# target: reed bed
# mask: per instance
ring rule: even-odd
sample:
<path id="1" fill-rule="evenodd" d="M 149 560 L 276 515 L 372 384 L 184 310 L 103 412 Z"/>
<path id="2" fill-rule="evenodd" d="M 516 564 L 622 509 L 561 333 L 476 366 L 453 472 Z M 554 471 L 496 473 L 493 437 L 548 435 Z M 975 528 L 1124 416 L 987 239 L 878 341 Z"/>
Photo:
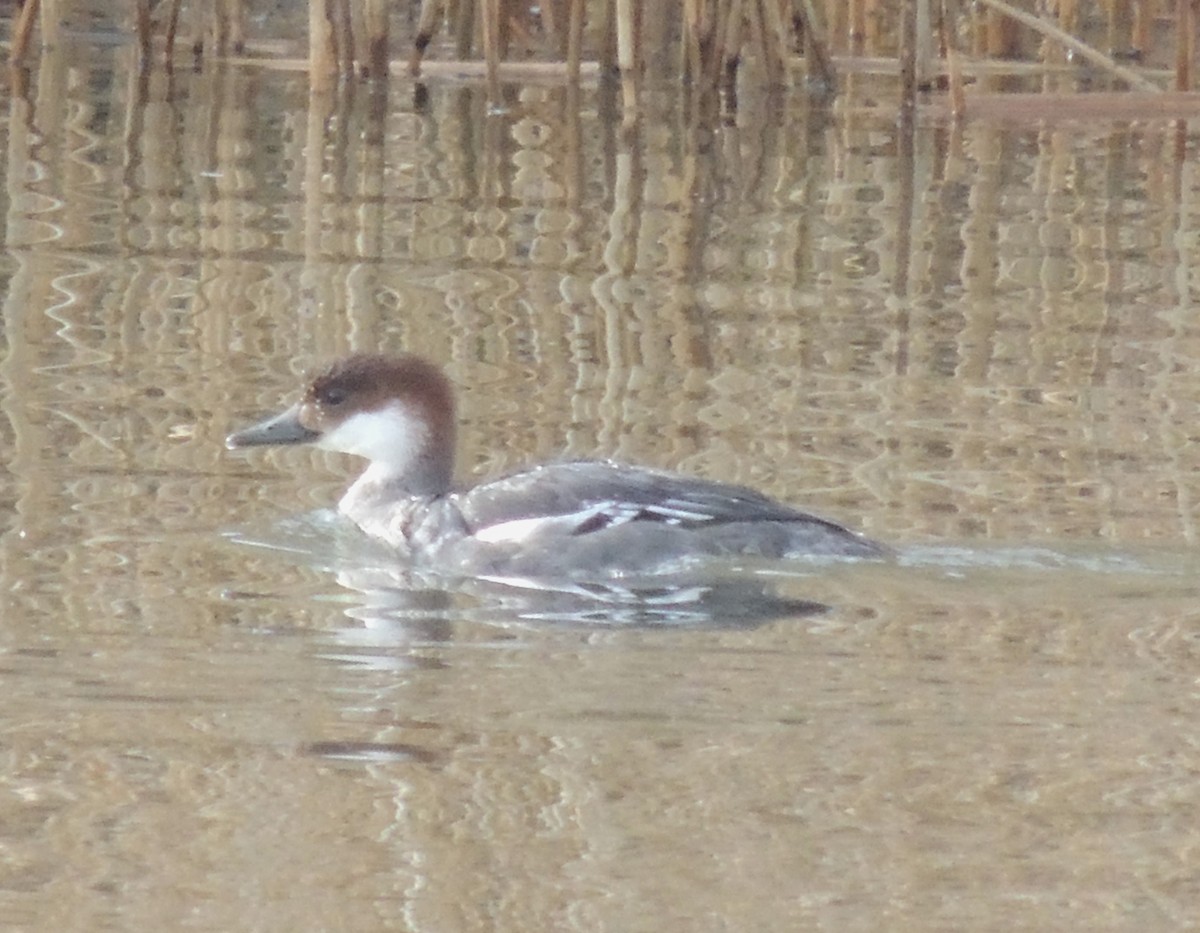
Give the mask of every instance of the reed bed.
<path id="1" fill-rule="evenodd" d="M 621 83 L 623 104 L 636 111 L 640 81 L 675 81 L 700 94 L 736 92 L 738 84 L 776 88 L 806 81 L 819 88 L 836 89 L 839 73 L 899 70 L 903 100 L 911 105 L 930 100 L 960 116 L 980 91 L 966 82 L 970 76 L 1033 65 L 1043 69 L 1066 69 L 1083 62 L 1109 83 L 1104 90 L 1129 90 L 1149 95 L 1190 92 L 1194 60 L 1195 14 L 1193 0 L 1115 0 L 1100 7 L 1059 0 L 1045 14 L 1033 13 L 1034 4 L 979 0 L 965 10 L 958 0 L 679 0 L 674 4 L 633 0 L 546 0 L 538 5 L 514 0 L 423 0 L 414 17 L 390 9 L 383 0 L 310 0 L 307 19 L 267 22 L 264 35 L 249 38 L 245 0 L 215 0 L 184 23 L 180 0 L 168 0 L 153 10 L 150 0 L 137 0 L 129 14 L 143 63 L 159 56 L 171 64 L 182 54 L 271 62 L 279 67 L 306 69 L 313 89 L 326 90 L 340 82 L 402 72 L 417 78 L 485 80 L 492 100 L 500 100 L 502 82 L 529 78 L 574 82 L 610 77 Z M 29 57 L 36 34 L 44 46 L 60 43 L 72 6 L 60 0 L 26 0 L 11 29 L 10 62 L 19 65 Z M 297 58 L 295 35 L 307 28 L 307 56 Z M 399 58 L 391 54 L 396 35 L 403 35 Z M 1194 101 L 1178 103 L 1190 113 Z"/>
<path id="2" fill-rule="evenodd" d="M 8 420 L 21 426 L 40 410 L 19 387 L 77 357 L 111 359 L 141 393 L 146 358 L 178 358 L 182 374 L 150 439 L 168 436 L 183 409 L 204 400 L 194 435 L 177 440 L 179 453 L 217 469 L 221 428 L 237 421 L 232 405 L 267 408 L 273 399 L 231 399 L 212 377 L 213 361 L 316 360 L 363 346 L 403 345 L 449 362 L 466 387 L 527 375 L 530 382 L 466 396 L 467 422 L 509 439 L 494 457 L 605 453 L 766 485 L 801 499 L 808 488 L 778 477 L 730 472 L 742 445 L 760 444 L 763 465 L 806 456 L 803 477 L 840 509 L 877 514 L 880 529 L 1017 539 L 1044 533 L 1197 539 L 1191 503 L 1200 496 L 1189 430 L 1196 409 L 1190 255 L 1200 184 L 1167 110 L 1151 111 L 1149 93 L 1093 93 L 1097 115 L 1125 100 L 1140 109 L 1127 126 L 1046 123 L 1030 138 L 1029 171 L 1015 184 L 1012 139 L 988 119 L 902 130 L 875 91 L 887 82 L 851 81 L 832 108 L 746 94 L 717 139 L 665 95 L 646 95 L 646 117 L 630 129 L 560 88 L 523 87 L 518 124 L 489 118 L 485 96 L 471 88 L 379 114 L 352 82 L 330 95 L 296 93 L 276 117 L 255 101 L 256 86 L 283 82 L 242 67 L 171 75 L 162 68 L 111 82 L 99 107 L 87 82 L 67 77 L 102 54 L 84 49 L 70 61 L 48 54 L 11 96 L 5 169 L 9 180 L 38 179 L 33 198 L 14 182 L 7 238 L 18 266 L 9 294 Z M 40 497 L 40 457 L 69 443 L 35 424 L 13 436 L 19 469 Z M 121 407 L 107 407 L 75 442 L 84 461 L 106 464 Z M 1129 419 L 1089 411 L 1086 386 L 1121 394 L 1129 378 L 1142 380 Z M 671 433 L 629 431 L 630 399 L 667 409 Z M 752 438 L 742 423 L 769 387 L 801 384 L 772 398 L 773 422 Z M 749 280 L 722 277 L 729 250 L 770 257 Z M 503 406 L 536 384 L 548 413 L 532 419 Z M 96 165 L 121 167 L 109 200 L 96 200 Z M 934 392 L 946 366 L 979 391 Z M 1094 457 L 1149 482 L 1105 480 Z M 491 473 L 516 465 L 500 460 L 470 464 Z M 1031 400 L 1020 386 L 1046 387 L 1047 401 Z M 249 381 L 277 392 L 282 375 Z M 78 114 L 113 115 L 95 128 Z M 714 369 L 745 373 L 713 383 Z M 720 232 L 744 225 L 746 241 Z"/>
<path id="3" fill-rule="evenodd" d="M 737 423 L 761 382 L 707 388 L 708 354 L 731 353 L 713 321 L 693 312 L 716 227 L 756 219 L 720 213 L 752 191 L 790 194 L 765 211 L 757 249 L 781 259 L 755 279 L 753 290 L 778 297 L 784 317 L 811 316 L 805 329 L 733 325 L 764 373 L 802 371 L 829 357 L 806 405 L 779 420 L 807 424 L 817 487 L 839 490 L 853 508 L 872 497 L 907 503 L 880 524 L 935 535 L 1029 536 L 1039 516 L 1055 515 L 1055 533 L 1199 537 L 1190 509 L 1162 506 L 1200 497 L 1185 445 L 1194 401 L 1178 355 L 1195 340 L 1184 322 L 1179 336 L 1154 333 L 1155 316 L 1125 320 L 1123 300 L 1163 309 L 1183 305 L 1190 269 L 1123 288 L 1146 271 L 1119 249 L 1130 222 L 1103 180 L 1127 167 L 1162 223 L 1162 250 L 1191 237 L 1200 189 L 1183 137 L 1168 121 L 1200 111 L 1189 88 L 1192 49 L 1175 27 L 1191 21 L 1188 5 L 1118 4 L 1091 20 L 1061 4 L 1056 30 L 1110 50 L 1084 95 L 1067 44 L 987 3 L 964 9 L 855 3 L 811 5 L 825 38 L 784 19 L 793 46 L 776 80 L 796 81 L 819 46 L 838 77 L 837 130 L 829 133 L 825 107 L 772 109 L 770 94 L 744 94 L 715 147 L 711 131 L 636 87 L 647 76 L 714 74 L 713 99 L 770 76 L 752 49 L 768 34 L 742 15 L 735 73 L 707 47 L 687 47 L 683 22 L 629 18 L 631 6 L 555 4 L 553 25 L 511 8 L 493 40 L 506 54 L 493 79 L 533 75 L 567 89 L 521 87 L 521 108 L 552 131 L 531 139 L 490 117 L 480 94 L 434 95 L 431 105 L 382 113 L 360 86 L 356 21 L 327 20 L 341 80 L 290 105 L 265 147 L 251 68 L 203 68 L 183 76 L 147 64 L 173 41 L 188 53 L 301 68 L 278 41 L 180 18 L 168 36 L 172 7 L 156 9 L 138 68 L 111 85 L 108 162 L 142 182 L 118 188 L 117 210 L 92 219 L 91 169 L 80 155 L 98 142 L 76 126 L 88 82 L 68 81 L 63 55 L 47 55 L 14 73 L 6 166 L 8 179 L 51 178 L 44 203 L 63 205 L 53 254 L 91 269 L 99 241 L 138 259 L 70 280 L 74 302 L 62 309 L 61 269 L 36 250 L 46 223 L 21 206 L 10 211 L 8 237 L 20 265 L 11 290 L 11 319 L 25 322 L 7 366 L 12 386 L 58 360 L 44 355 L 77 334 L 103 333 L 102 353 L 136 372 L 142 353 L 226 360 L 236 347 L 270 347 L 269 359 L 328 357 L 357 345 L 384 345 L 403 320 L 403 345 L 452 362 L 467 385 L 483 381 L 471 370 L 529 371 L 561 409 L 531 425 L 481 397 L 466 399 L 479 423 L 505 426 L 512 450 L 547 456 L 563 452 L 559 425 L 598 425 L 566 436 L 566 450 L 682 464 L 714 456 L 713 424 L 742 444 Z M 1020 393 L 944 398 L 934 416 L 925 392 L 950 353 L 956 370 L 980 385 L 1045 385 L 1069 366 L 1094 367 L 1065 381 L 1066 405 L 1079 384 L 1120 387 L 1121 369 L 1097 351 L 1114 327 L 1131 328 L 1163 441 L 1179 464 L 1154 483 L 1097 486 L 1086 440 L 1093 428 L 1109 437 L 1117 461 L 1138 464 L 1144 419 L 1095 425 L 1083 402 L 1063 461 L 1040 467 L 1044 438 L 1058 428 L 1051 405 L 1032 408 Z M 1007 215 L 1006 141 L 985 118 L 953 129 L 895 131 L 896 97 L 863 90 L 862 73 L 906 70 L 918 104 L 970 116 L 1043 119 L 1027 201 Z M 437 13 L 417 69 L 431 80 L 487 80 L 480 36 L 458 4 Z M 599 95 L 644 114 L 631 129 L 578 106 L 567 66 L 575 60 L 581 82 L 620 72 L 620 21 L 643 50 L 634 78 Z M 630 436 L 622 421 L 625 401 L 636 393 L 672 404 L 672 437 Z M 997 297 L 962 310 L 962 338 L 945 350 L 946 312 L 917 300 L 959 280 L 972 296 Z M 206 425 L 232 424 L 231 403 L 199 368 L 180 381 L 182 401 L 208 396 Z M 272 209 L 284 220 L 278 233 L 248 221 L 245 190 L 294 192 Z M 17 462 L 37 487 L 38 453 L 55 442 L 24 429 Z M 1141 128 L 1061 129 L 1049 117 L 1110 115 Z M 201 462 L 221 456 L 219 438 L 201 433 L 179 443 Z M 763 462 L 784 462 L 797 444 L 784 430 L 767 440 Z M 927 480 L 927 446 L 950 450 L 946 478 Z M 704 300 L 730 316 L 744 299 L 720 284 Z M 851 429 L 827 415 L 849 396 L 865 421 Z M 104 423 L 79 441 L 83 457 L 103 458 Z M 980 515 L 978 503 L 1008 496 L 1029 507 Z M 895 296 L 895 315 L 863 307 L 865 293 Z M 1048 256 L 1029 246 L 1041 236 L 1063 238 L 1073 245 Z M 830 160 L 809 160 L 807 140 L 829 134 Z M 174 299 L 183 294 L 194 337 L 182 339 Z M 270 173 L 246 155 L 266 148 L 283 154 Z M 767 157 L 772 135 L 795 141 L 786 158 Z M 881 126 L 896 134 L 894 151 L 870 143 Z M 6 411 L 17 425 L 28 408 L 18 391 Z M 178 111 L 172 79 L 188 87 L 191 105 Z M 1064 506 L 1056 497 L 1064 484 L 1088 494 Z M 714 9 L 697 1 L 681 8 L 699 22 Z M 863 186 L 882 192 L 882 205 L 856 196 Z M 1015 75 L 1026 93 L 997 93 Z M 651 37 L 672 55 L 644 55 Z M 883 234 L 877 216 L 882 208 L 896 219 Z M 70 60 L 77 69 L 94 53 L 83 47 Z M 720 464 L 695 462 L 697 471 L 719 475 Z M 412 55 L 386 65 L 409 74 Z M 453 270 L 460 258 L 470 260 L 471 277 Z M 993 436 L 1007 404 L 1006 437 Z M 1076 177 L 1072 159 L 1094 166 Z M 887 475 L 914 476 L 903 489 Z"/>

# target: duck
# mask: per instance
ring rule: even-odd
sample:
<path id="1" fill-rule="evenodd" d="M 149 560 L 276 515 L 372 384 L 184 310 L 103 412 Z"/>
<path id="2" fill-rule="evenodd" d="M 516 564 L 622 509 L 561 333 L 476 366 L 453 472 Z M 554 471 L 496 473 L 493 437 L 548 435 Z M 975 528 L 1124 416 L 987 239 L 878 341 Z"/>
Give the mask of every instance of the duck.
<path id="1" fill-rule="evenodd" d="M 337 511 L 413 567 L 464 576 L 580 580 L 656 576 L 689 570 L 710 561 L 739 562 L 766 560 L 881 560 L 890 554 L 888 547 L 836 522 L 795 508 L 748 487 L 604 459 L 560 461 L 531 466 L 472 486 L 456 486 L 454 478 L 457 425 L 454 388 L 441 367 L 419 355 L 358 353 L 333 362 L 311 378 L 298 401 L 280 413 L 228 435 L 228 449 L 306 444 L 363 458 L 367 466 L 338 502 Z"/>

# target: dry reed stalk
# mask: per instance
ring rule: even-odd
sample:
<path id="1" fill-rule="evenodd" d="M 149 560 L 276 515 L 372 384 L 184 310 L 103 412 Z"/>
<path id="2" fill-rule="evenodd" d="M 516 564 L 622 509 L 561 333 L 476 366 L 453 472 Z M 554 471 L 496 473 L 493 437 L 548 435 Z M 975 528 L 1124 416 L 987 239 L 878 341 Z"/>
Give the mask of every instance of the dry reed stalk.
<path id="1" fill-rule="evenodd" d="M 775 74 L 778 70 L 778 65 L 773 59 L 772 50 L 768 45 L 765 29 L 760 15 L 761 11 L 761 0 L 747 0 L 745 20 L 749 35 L 749 43 L 751 48 L 756 50 L 756 55 L 765 74 L 768 85 L 776 83 Z"/>
<path id="2" fill-rule="evenodd" d="M 172 61 L 177 34 L 182 0 L 171 0 L 168 12 L 165 34 L 165 59 L 168 64 Z"/>
<path id="3" fill-rule="evenodd" d="M 596 31 L 599 38 L 598 57 L 601 69 L 605 74 L 610 74 L 615 70 L 616 56 L 616 39 L 615 35 L 613 3 L 609 0 L 605 0 L 599 4 L 599 15 L 596 25 Z"/>
<path id="4" fill-rule="evenodd" d="M 851 0 L 849 12 L 848 35 L 850 54 L 857 56 L 862 54 L 864 46 L 866 33 L 866 0 Z"/>
<path id="5" fill-rule="evenodd" d="M 1064 46 L 1107 73 L 1120 79 L 1134 89 L 1151 92 L 1162 90 L 1157 85 L 1131 70 L 1120 65 L 1110 57 L 1101 53 L 1048 22 L 1014 7 L 1003 0 L 976 0 L 977 3 L 1005 16 Z"/>
<path id="6" fill-rule="evenodd" d="M 244 50 L 245 42 L 245 15 L 244 0 L 224 0 L 226 17 L 225 38 L 225 44 L 221 50 L 221 54 L 227 54 L 230 49 L 239 54 Z"/>
<path id="7" fill-rule="evenodd" d="M 984 8 L 985 50 L 984 54 L 992 58 L 1014 58 L 1018 51 L 1018 37 L 1017 22 L 990 8 Z"/>
<path id="8" fill-rule="evenodd" d="M 469 57 L 475 41 L 476 27 L 476 21 L 479 15 L 479 9 L 477 0 L 459 0 L 455 3 L 451 19 L 455 44 L 456 54 L 461 60 Z"/>
<path id="9" fill-rule="evenodd" d="M 388 21 L 388 12 L 386 0 L 365 0 L 364 11 L 364 21 L 366 32 L 365 70 L 367 74 L 373 77 L 384 77 L 388 75 L 389 59 L 388 44 L 389 40 Z"/>
<path id="10" fill-rule="evenodd" d="M 640 63 L 643 71 L 653 70 L 659 77 L 669 77 L 677 81 L 682 79 L 682 71 L 672 65 L 679 65 L 670 53 L 682 39 L 679 23 L 682 13 L 680 0 L 671 3 L 643 4 L 639 22 L 640 46 Z"/>
<path id="11" fill-rule="evenodd" d="M 246 39 L 245 35 L 247 18 L 245 8 L 246 0 L 233 0 L 235 8 L 234 28 L 233 33 L 233 48 L 235 53 L 240 54 L 244 51 Z"/>
<path id="12" fill-rule="evenodd" d="M 40 0 L 26 0 L 20 10 L 12 33 L 10 51 L 10 63 L 18 64 L 23 61 L 27 53 L 33 30 L 34 23 L 38 18 L 40 7 Z"/>
<path id="13" fill-rule="evenodd" d="M 134 13 L 135 23 L 135 32 L 140 63 L 145 64 L 149 60 L 151 48 L 152 24 L 149 0 L 136 0 Z"/>
<path id="14" fill-rule="evenodd" d="M 955 47 L 949 47 L 946 54 L 948 73 L 949 95 L 951 106 L 951 112 L 955 119 L 961 119 L 966 113 L 966 104 L 962 72 L 961 56 Z"/>
<path id="15" fill-rule="evenodd" d="M 1079 23 L 1078 0 L 1060 0 L 1057 11 L 1058 26 L 1065 32 L 1072 34 L 1078 31 Z M 1067 62 L 1067 49 L 1059 43 L 1044 43 L 1039 57 L 1041 61 L 1054 65 L 1061 65 Z M 1057 87 L 1057 77 L 1047 74 L 1042 78 L 1048 89 L 1052 85 Z"/>
<path id="16" fill-rule="evenodd" d="M 701 71 L 698 78 L 703 88 L 714 88 L 724 57 L 724 46 L 727 21 L 730 14 L 730 7 L 738 0 L 716 0 L 707 4 L 701 0 L 702 10 L 712 13 L 707 18 L 707 26 L 705 40 L 701 47 Z"/>
<path id="17" fill-rule="evenodd" d="M 636 72 L 638 60 L 638 42 L 640 38 L 637 33 L 636 22 L 636 12 L 634 0 L 615 0 L 616 12 L 617 64 L 622 74 L 632 74 Z"/>
<path id="18" fill-rule="evenodd" d="M 1060 28 L 1067 33 L 1074 33 L 1078 28 L 1079 15 L 1078 8 L 1078 0 L 1059 0 L 1057 15 Z"/>
<path id="19" fill-rule="evenodd" d="M 210 32 L 212 40 L 210 51 L 213 55 L 222 56 L 228 53 L 229 25 L 229 12 L 226 0 L 216 0 L 210 7 Z"/>
<path id="20" fill-rule="evenodd" d="M 498 6 L 497 33 L 499 44 L 499 55 L 502 60 L 507 58 L 509 50 L 514 33 L 520 34 L 524 29 L 522 22 L 522 15 L 528 11 L 528 3 L 524 0 L 498 0 Z"/>
<path id="21" fill-rule="evenodd" d="M 560 28 L 555 10 L 556 2 L 540 2 L 536 6 L 542 32 L 548 45 L 556 50 L 556 54 L 560 57 L 565 57 L 565 35 Z"/>
<path id="22" fill-rule="evenodd" d="M 332 84 L 337 70 L 337 50 L 335 45 L 334 26 L 330 17 L 329 0 L 309 0 L 309 76 L 311 89 L 315 91 L 327 90 Z"/>
<path id="23" fill-rule="evenodd" d="M 498 104 L 500 99 L 499 65 L 500 59 L 500 41 L 499 30 L 500 0 L 483 0 L 481 10 L 482 43 L 487 75 L 487 91 L 489 100 L 494 104 Z"/>
<path id="24" fill-rule="evenodd" d="M 723 24 L 717 26 L 721 31 L 721 40 L 718 47 L 720 56 L 714 56 L 714 64 L 717 70 L 713 78 L 707 82 L 711 86 L 716 86 L 718 80 L 723 80 L 728 89 L 734 82 L 743 39 L 742 34 L 744 26 L 743 0 L 729 0 Z"/>
<path id="25" fill-rule="evenodd" d="M 916 0 L 902 0 L 900 12 L 900 61 L 901 99 L 903 107 L 908 108 L 915 107 L 917 85 L 916 78 Z"/>
<path id="26" fill-rule="evenodd" d="M 639 49 L 641 38 L 638 28 L 637 13 L 633 0 L 616 0 L 617 65 L 621 76 L 621 86 L 624 117 L 627 124 L 637 112 L 637 87 L 640 58 Z"/>
<path id="27" fill-rule="evenodd" d="M 868 53 L 877 54 L 879 49 L 881 28 L 883 15 L 880 9 L 880 0 L 864 0 L 864 46 Z"/>
<path id="28" fill-rule="evenodd" d="M 984 16 L 993 14 L 983 14 L 977 5 L 971 3 L 968 8 L 967 19 L 967 42 L 968 48 L 963 52 L 967 57 L 977 60 L 986 47 L 986 25 L 984 21 Z"/>
<path id="29" fill-rule="evenodd" d="M 1194 41 L 1195 21 L 1193 0 L 1176 0 L 1177 36 L 1175 68 L 1175 89 L 1181 91 L 1190 91 L 1192 63 L 1194 54 Z"/>
<path id="30" fill-rule="evenodd" d="M 342 74 L 349 76 L 353 74 L 356 51 L 352 18 L 350 6 L 351 0 L 327 0 L 333 4 L 333 13 L 331 17 L 335 30 L 335 49 Z"/>
<path id="31" fill-rule="evenodd" d="M 685 84 L 697 81 L 700 75 L 702 32 L 703 26 L 699 0 L 683 0 L 681 40 L 681 74 Z"/>
<path id="32" fill-rule="evenodd" d="M 935 71 L 932 61 L 933 51 L 932 26 L 932 17 L 930 7 L 930 0 L 917 0 L 915 14 L 914 55 L 915 80 L 918 89 L 928 89 L 932 83 Z"/>
<path id="33" fill-rule="evenodd" d="M 818 28 L 812 0 L 797 0 L 794 7 L 794 20 L 800 24 L 804 37 L 806 62 L 810 71 L 815 71 L 820 81 L 829 89 L 836 85 L 836 73 L 828 43 L 824 31 Z"/>
<path id="34" fill-rule="evenodd" d="M 774 55 L 777 61 L 777 73 L 774 83 L 785 84 L 788 76 L 786 64 L 790 56 L 790 37 L 780 7 L 780 0 L 760 0 L 764 28 L 770 36 L 766 44 L 774 49 Z"/>
<path id="35" fill-rule="evenodd" d="M 43 47 L 57 47 L 61 42 L 62 24 L 67 20 L 60 0 L 42 0 L 40 10 L 39 23 Z"/>
<path id="36" fill-rule="evenodd" d="M 582 51 L 582 40 L 584 17 L 584 0 L 570 0 L 570 4 L 567 33 L 567 70 L 572 82 L 577 83 L 580 76 L 580 66 Z"/>
<path id="37" fill-rule="evenodd" d="M 1157 11 L 1157 0 L 1134 0 L 1133 23 L 1131 30 L 1131 42 L 1133 49 L 1140 53 L 1148 49 L 1152 41 L 1152 32 L 1154 21 Z"/>
<path id="38" fill-rule="evenodd" d="M 1139 60 L 1139 52 L 1134 38 L 1139 18 L 1139 9 L 1142 5 L 1142 0 L 1125 0 L 1121 4 L 1115 5 L 1111 11 L 1112 21 L 1110 34 L 1111 38 L 1110 50 L 1117 50 L 1132 60 Z"/>
<path id="39" fill-rule="evenodd" d="M 915 209 L 917 162 L 916 131 L 913 108 L 902 108 L 897 124 L 897 141 L 896 166 L 897 186 L 895 208 L 895 246 L 893 266 L 892 291 L 898 298 L 908 295 L 912 274 Z M 907 334 L 909 328 L 907 303 L 902 303 L 900 310 L 902 320 L 898 324 L 898 332 Z M 897 362 L 908 360 L 905 352 Z M 918 18 L 914 12 L 913 19 L 915 24 Z"/>
<path id="40" fill-rule="evenodd" d="M 414 76 L 420 73 L 422 58 L 427 47 L 431 40 L 443 11 L 443 0 L 423 0 L 419 13 L 413 48 L 408 64 L 409 73 Z"/>
<path id="41" fill-rule="evenodd" d="M 959 13 L 958 0 L 941 0 L 941 42 L 945 56 L 947 68 L 949 94 L 952 115 L 958 120 L 965 115 L 966 107 L 963 78 L 962 59 L 957 46 L 955 31 Z"/>

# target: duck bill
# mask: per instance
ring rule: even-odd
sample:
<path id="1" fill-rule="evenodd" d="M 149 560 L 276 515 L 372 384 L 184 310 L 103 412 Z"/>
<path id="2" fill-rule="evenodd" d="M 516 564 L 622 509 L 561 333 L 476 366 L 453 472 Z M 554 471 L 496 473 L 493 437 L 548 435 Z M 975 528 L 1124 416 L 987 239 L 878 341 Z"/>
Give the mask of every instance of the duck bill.
<path id="1" fill-rule="evenodd" d="M 274 445 L 292 445 L 314 441 L 320 436 L 320 432 L 309 429 L 302 424 L 299 417 L 301 406 L 298 404 L 284 412 L 229 435 L 226 440 L 226 448 L 233 449 L 253 446 Z"/>

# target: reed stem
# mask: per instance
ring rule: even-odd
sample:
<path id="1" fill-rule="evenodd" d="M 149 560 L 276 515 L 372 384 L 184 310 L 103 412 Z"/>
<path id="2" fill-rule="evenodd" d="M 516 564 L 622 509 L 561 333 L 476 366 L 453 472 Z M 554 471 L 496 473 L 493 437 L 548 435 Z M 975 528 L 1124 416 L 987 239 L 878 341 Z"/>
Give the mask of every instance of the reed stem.
<path id="1" fill-rule="evenodd" d="M 40 8 L 40 0 L 25 0 L 13 29 L 10 51 L 10 61 L 13 65 L 22 63 L 27 53 L 35 21 L 37 20 Z"/>

